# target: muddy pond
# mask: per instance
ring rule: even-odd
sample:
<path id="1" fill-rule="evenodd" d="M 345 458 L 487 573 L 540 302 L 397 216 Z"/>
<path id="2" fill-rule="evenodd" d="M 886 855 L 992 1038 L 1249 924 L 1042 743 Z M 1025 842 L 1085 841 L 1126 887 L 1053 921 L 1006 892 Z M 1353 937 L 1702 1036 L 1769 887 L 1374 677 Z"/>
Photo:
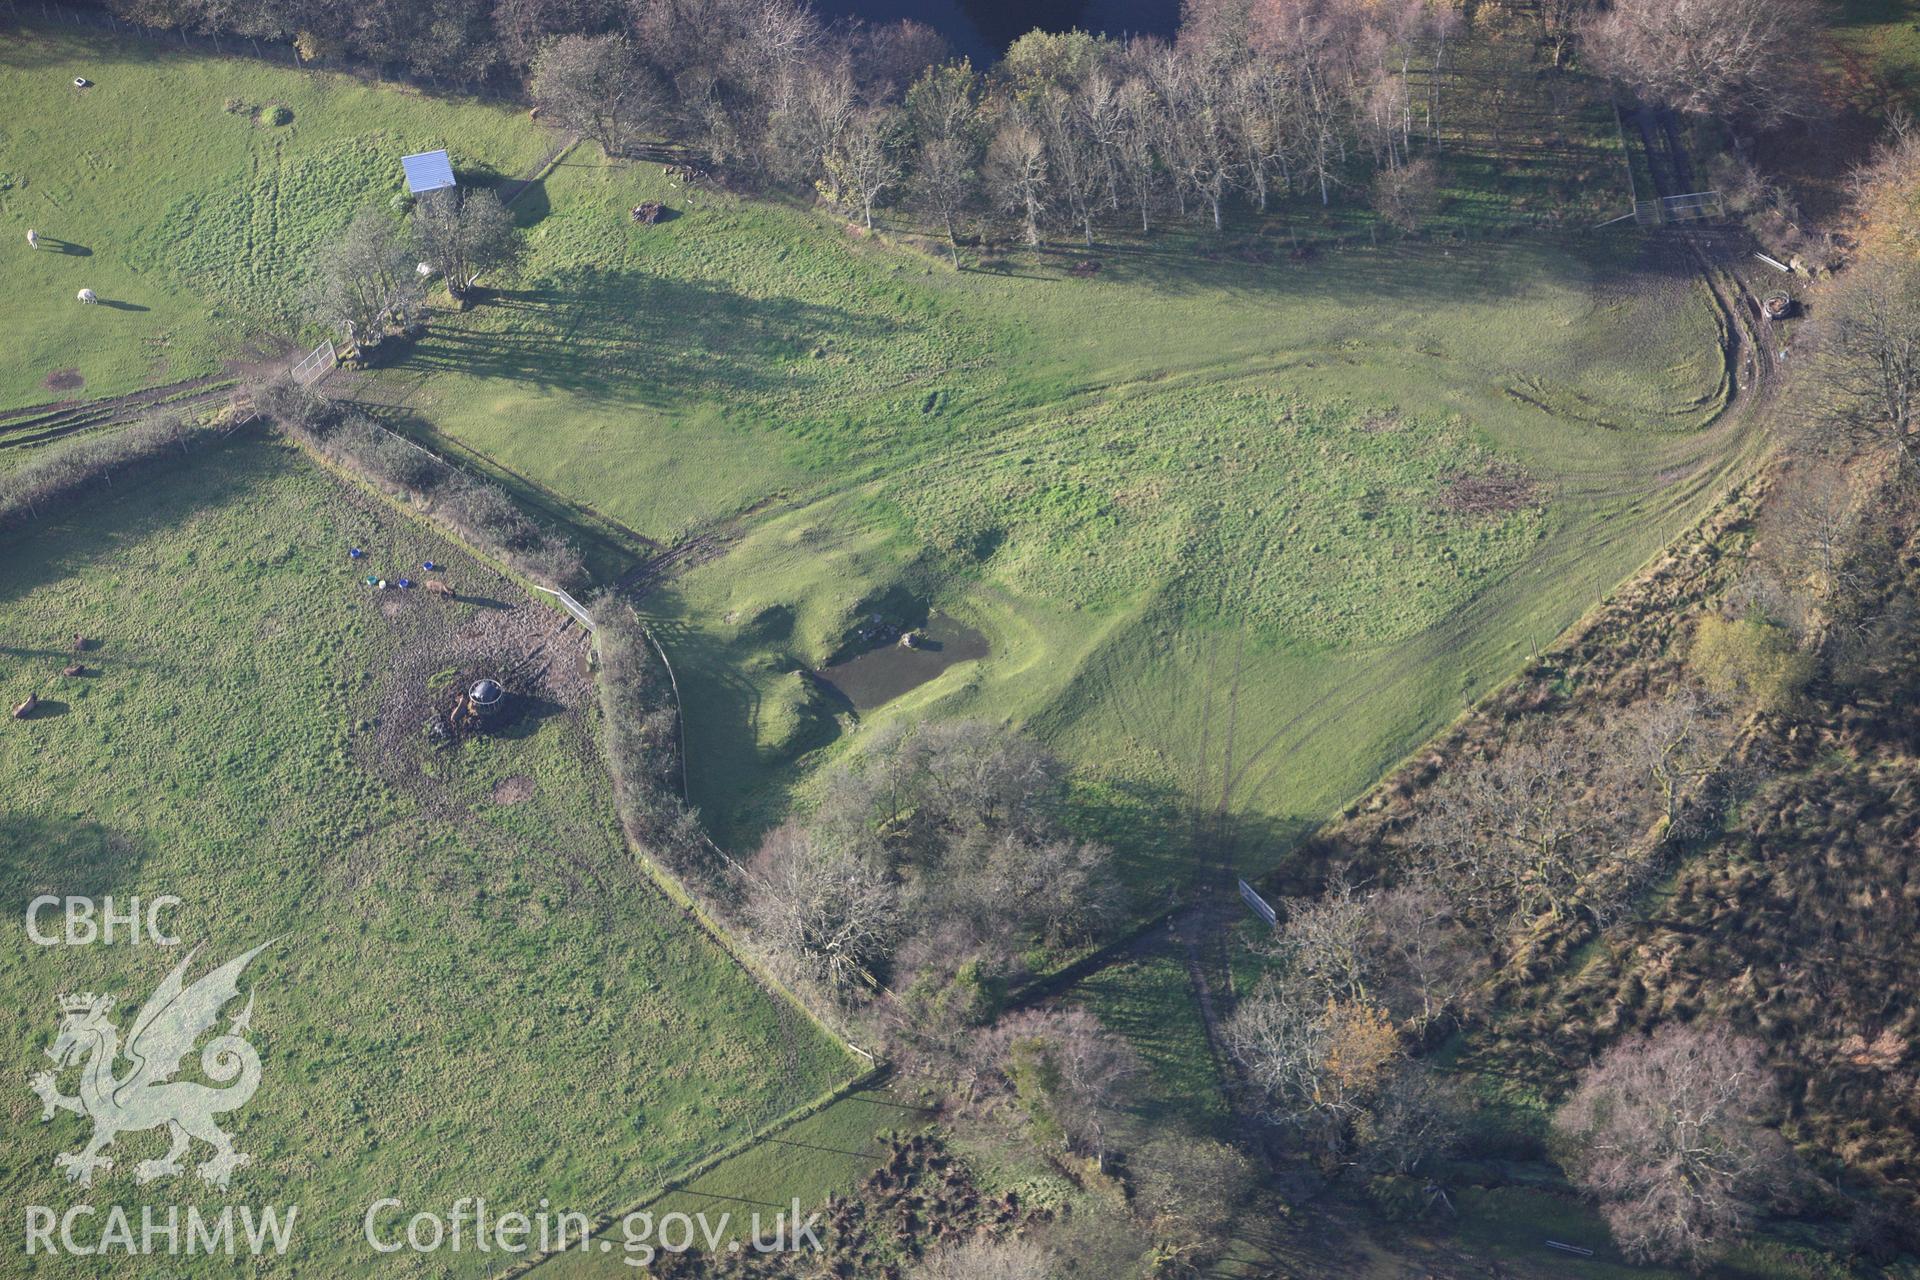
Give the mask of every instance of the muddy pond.
<path id="1" fill-rule="evenodd" d="M 917 629 L 918 644 L 909 648 L 896 640 L 819 670 L 816 677 L 846 698 L 856 711 L 869 711 L 931 680 L 955 664 L 985 657 L 990 649 L 985 635 L 944 614 L 933 613 L 924 627 Z"/>

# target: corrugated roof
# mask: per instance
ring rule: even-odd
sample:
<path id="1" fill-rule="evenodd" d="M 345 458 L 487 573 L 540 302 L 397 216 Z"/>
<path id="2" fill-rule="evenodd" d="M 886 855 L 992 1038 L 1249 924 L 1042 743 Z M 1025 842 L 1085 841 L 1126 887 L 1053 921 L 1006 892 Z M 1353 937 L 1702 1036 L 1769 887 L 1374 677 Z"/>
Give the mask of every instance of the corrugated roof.
<path id="1" fill-rule="evenodd" d="M 455 186 L 456 184 L 447 150 L 439 150 L 402 157 L 402 163 L 409 190 L 414 194 Z"/>

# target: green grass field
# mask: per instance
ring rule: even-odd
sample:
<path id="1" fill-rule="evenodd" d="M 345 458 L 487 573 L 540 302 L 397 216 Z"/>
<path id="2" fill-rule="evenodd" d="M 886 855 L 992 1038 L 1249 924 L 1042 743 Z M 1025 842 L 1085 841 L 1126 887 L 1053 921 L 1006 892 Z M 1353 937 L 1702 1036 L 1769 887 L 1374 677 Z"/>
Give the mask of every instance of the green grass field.
<path id="1" fill-rule="evenodd" d="M 1910 110 L 1920 99 L 1920 5 L 1913 0 L 1834 0 L 1840 17 L 1836 38 L 1853 105 L 1878 113 L 1895 104 Z"/>
<path id="2" fill-rule="evenodd" d="M 931 1124 L 931 1115 L 900 1091 L 858 1090 L 693 1177 L 683 1188 L 661 1195 L 632 1210 L 646 1218 L 621 1218 L 609 1231 L 542 1264 L 537 1273 L 544 1280 L 631 1275 L 651 1238 L 647 1226 L 673 1214 L 704 1215 L 707 1226 L 722 1243 L 753 1240 L 754 1215 L 758 1213 L 762 1238 L 774 1236 L 776 1216 L 800 1200 L 802 1222 L 830 1194 L 846 1195 L 879 1162 L 885 1134 L 914 1132 Z M 614 1246 L 608 1250 L 598 1248 L 603 1239 Z"/>
<path id="3" fill-rule="evenodd" d="M 1073 765 L 1071 824 L 1117 845 L 1143 911 L 1222 864 L 1258 873 L 1656 553 L 1753 464 L 1762 442 L 1729 402 L 1721 317 L 1683 259 L 1634 234 L 1569 233 L 1608 207 L 1608 152 L 1587 139 L 1562 173 L 1531 182 L 1523 139 L 1452 152 L 1451 207 L 1426 237 L 1385 238 L 1358 206 L 1293 205 L 1215 236 L 1181 228 L 1084 251 L 975 253 L 960 272 L 903 232 L 867 237 L 810 208 L 675 185 L 654 165 L 612 164 L 583 144 L 516 202 L 526 261 L 378 370 L 337 374 L 328 389 L 485 470 L 584 537 L 597 577 L 610 582 L 660 543 L 698 550 L 645 604 L 685 694 L 692 797 L 723 844 L 747 849 L 868 726 L 899 718 L 977 716 L 1030 728 Z M 313 1206 L 307 1256 L 325 1274 L 357 1228 L 356 1198 L 537 1194 L 607 1212 L 844 1078 L 850 1065 L 811 1032 L 789 1034 L 777 1007 L 642 883 L 620 845 L 582 711 L 467 749 L 421 793 L 391 787 L 361 754 L 408 630 L 369 605 L 340 549 L 356 540 L 463 565 L 450 549 L 257 443 L 9 542 L 0 571 L 0 680 L 30 685 L 73 630 L 102 633 L 101 678 L 60 692 L 60 713 L 0 735 L 15 882 L 183 895 L 215 951 L 300 925 L 301 949 L 262 961 L 263 1027 L 276 1056 L 242 1143 Z M 0 361 L 0 410 L 210 374 L 300 333 L 299 291 L 314 249 L 361 207 L 393 200 L 401 153 L 446 144 L 472 181 L 527 172 L 552 143 L 523 113 L 28 23 L 0 49 L 0 279 L 19 319 Z M 1178 955 L 1163 951 L 1097 974 L 1074 993 L 1136 1039 L 1154 1072 L 1150 1103 L 1209 1131 L 1226 1123 Z M 984 632 L 991 651 L 859 718 L 801 674 L 850 652 L 868 614 L 912 624 L 936 609 Z M 849 1178 L 885 1114 L 848 1101 L 718 1168 L 673 1201 L 813 1199 Z M 165 957 L 95 952 L 73 964 L 25 946 L 5 970 L 23 1067 L 51 1029 L 43 995 L 58 985 L 150 986 Z M 25 1127 L 35 1145 L 8 1184 L 17 1201 L 60 1195 L 49 1162 L 77 1133 Z M 1492 478 L 1512 500 L 1462 510 L 1460 481 Z M 535 801 L 494 807 L 494 786 L 533 777 Z M 625 212 L 660 199 L 674 216 L 642 229 Z M 501 992 L 526 1001 L 524 1018 L 498 1018 Z M 26 250 L 27 226 L 68 246 Z M 115 306 L 75 304 L 83 284 Z"/>
<path id="4" fill-rule="evenodd" d="M 1716 417 L 1728 393 L 1716 311 L 1681 263 L 1631 237 L 1570 236 L 1376 241 L 1304 204 L 1216 237 L 1183 231 L 1099 248 L 1096 277 L 1069 277 L 1070 253 L 988 255 L 967 271 L 800 209 L 674 184 L 653 165 L 610 165 L 584 144 L 516 204 L 529 254 L 476 310 L 440 315 L 427 337 L 376 373 L 337 380 L 397 426 L 487 466 L 531 500 L 591 533 L 595 568 L 612 577 L 650 540 L 710 539 L 718 550 L 646 601 L 683 679 L 695 799 L 724 843 L 748 846 L 857 724 L 795 672 L 841 654 L 868 612 L 911 620 L 937 607 L 986 632 L 993 650 L 868 716 L 975 715 L 1027 724 L 1079 766 L 1083 826 L 1121 842 L 1144 894 L 1188 875 L 1192 855 L 1163 819 L 1221 812 L 1242 820 L 1232 859 L 1251 871 L 1272 866 L 1290 836 L 1351 797 L 1674 536 L 1749 457 L 1751 440 Z M 102 87 L 10 137 L 7 171 L 35 179 L 6 193 L 10 219 L 38 218 L 64 188 L 44 173 L 104 119 L 144 118 L 174 101 L 180 139 L 214 137 L 230 185 L 200 213 L 183 150 L 114 148 L 117 214 L 75 231 L 94 257 L 5 255 L 0 278 L 39 295 L 38 273 L 95 265 L 137 272 L 151 314 L 52 305 L 47 351 L 10 350 L 0 389 L 23 402 L 62 349 L 124 362 L 129 345 L 73 330 L 101 319 L 218 350 L 245 317 L 267 317 L 288 296 L 238 278 L 215 308 L 158 255 L 205 275 L 261 208 L 300 233 L 272 238 L 290 286 L 319 234 L 395 189 L 398 152 L 439 139 L 501 173 L 542 155 L 546 135 L 492 107 L 445 105 L 348 80 L 39 31 L 10 49 L 9 93 L 92 66 Z M 1459 476 L 1519 471 L 1532 487 L 1510 510 L 1463 514 L 1443 501 Z M 290 105 L 295 123 L 274 131 L 220 109 L 228 93 Z M 624 217 L 640 199 L 662 199 L 676 215 L 649 229 Z M 88 381 L 116 388 L 141 378 L 132 366 Z"/>
<path id="5" fill-rule="evenodd" d="M 1181 952 L 1172 944 L 1109 965 L 1074 989 L 1069 998 L 1094 1013 L 1104 1026 L 1125 1035 L 1139 1052 L 1145 1076 L 1135 1091 L 1134 1116 L 1146 1130 L 1158 1133 L 1170 1128 L 1221 1141 L 1234 1140 L 1231 1116 Z"/>
<path id="6" fill-rule="evenodd" d="M 463 172 L 521 174 L 540 161 L 551 141 L 516 112 L 371 85 L 338 74 L 301 74 L 246 58 L 185 55 L 69 28 L 21 24 L 0 43 L 0 274 L 7 287 L 11 329 L 0 362 L 0 408 L 80 396 L 113 396 L 153 383 L 206 375 L 303 329 L 298 305 L 314 250 L 367 204 L 383 204 L 403 191 L 398 156 L 457 142 Z M 85 381 L 80 388 L 52 390 L 45 379 L 69 369 Z M 75 300 L 78 289 L 93 288 L 103 305 L 85 308 Z M 268 113 L 275 104 L 291 111 L 291 123 L 273 126 Z M 38 252 L 26 246 L 28 228 L 43 238 Z M 86 91 L 72 87 L 76 75 L 95 82 Z"/>
<path id="7" fill-rule="evenodd" d="M 850 1057 L 773 999 L 649 884 L 622 844 L 590 709 L 538 698 L 508 729 L 440 753 L 418 748 L 419 775 L 396 773 L 422 726 L 384 721 L 413 660 L 443 638 L 516 618 L 544 635 L 559 619 L 465 555 L 281 446 L 238 439 L 10 535 L 0 566 L 0 677 L 9 706 L 35 688 L 50 700 L 36 719 L 0 722 L 0 878 L 15 909 L 0 968 L 10 1058 L 8 1202 L 62 1207 L 89 1198 L 60 1179 L 52 1158 L 83 1145 L 88 1125 L 72 1115 L 43 1126 L 24 1084 L 58 1026 L 53 993 L 91 989 L 117 994 L 121 1031 L 181 953 L 150 946 L 29 946 L 19 905 L 40 893 L 182 898 L 169 922 L 187 945 L 205 944 L 195 974 L 271 937 L 279 940 L 248 970 L 265 1078 L 256 1099 L 235 1116 L 239 1146 L 256 1157 L 224 1197 L 191 1178 L 136 1190 L 131 1166 L 165 1147 L 161 1134 L 124 1135 L 93 1202 L 298 1203 L 299 1269 L 315 1274 L 467 1274 L 485 1260 L 374 1256 L 359 1236 L 365 1206 L 385 1194 L 441 1212 L 461 1194 L 606 1212 L 853 1075 Z M 473 602 L 447 606 L 422 593 L 372 592 L 359 581 L 369 565 L 388 575 L 432 558 Z M 75 633 L 93 638 L 84 679 L 59 678 Z M 95 1274 L 81 1258 L 33 1274 Z"/>

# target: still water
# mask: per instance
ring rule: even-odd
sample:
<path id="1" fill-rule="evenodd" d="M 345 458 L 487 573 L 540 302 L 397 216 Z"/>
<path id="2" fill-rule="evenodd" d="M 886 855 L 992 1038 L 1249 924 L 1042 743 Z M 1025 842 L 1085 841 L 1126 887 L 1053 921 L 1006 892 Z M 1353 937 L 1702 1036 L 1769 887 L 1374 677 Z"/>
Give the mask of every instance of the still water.
<path id="1" fill-rule="evenodd" d="M 909 17 L 941 32 L 957 50 L 983 68 L 1019 36 L 1035 28 L 1058 31 L 1077 28 L 1114 35 L 1172 35 L 1178 23 L 1180 0 L 816 0 L 816 7 L 826 17 L 851 17 L 882 24 Z"/>
<path id="2" fill-rule="evenodd" d="M 839 692 L 858 711 L 869 710 L 933 679 L 951 666 L 987 656 L 989 649 L 987 638 L 978 631 L 936 611 L 919 633 L 924 637 L 920 648 L 908 648 L 895 642 L 884 644 L 815 673 L 819 679 Z"/>

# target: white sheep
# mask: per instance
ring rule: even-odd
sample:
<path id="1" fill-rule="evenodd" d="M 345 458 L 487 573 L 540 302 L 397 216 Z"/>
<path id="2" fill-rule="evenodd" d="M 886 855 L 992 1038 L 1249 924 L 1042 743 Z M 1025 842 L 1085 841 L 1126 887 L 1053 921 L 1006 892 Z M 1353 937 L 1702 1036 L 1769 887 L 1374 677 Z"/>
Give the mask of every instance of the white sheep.
<path id="1" fill-rule="evenodd" d="M 84 304 L 90 305 L 95 304 L 98 300 L 93 290 L 89 288 L 82 288 L 77 295 L 79 301 Z"/>
<path id="2" fill-rule="evenodd" d="M 37 235 L 35 230 L 30 228 L 26 233 L 26 238 L 29 245 L 30 249 L 37 249 Z"/>

